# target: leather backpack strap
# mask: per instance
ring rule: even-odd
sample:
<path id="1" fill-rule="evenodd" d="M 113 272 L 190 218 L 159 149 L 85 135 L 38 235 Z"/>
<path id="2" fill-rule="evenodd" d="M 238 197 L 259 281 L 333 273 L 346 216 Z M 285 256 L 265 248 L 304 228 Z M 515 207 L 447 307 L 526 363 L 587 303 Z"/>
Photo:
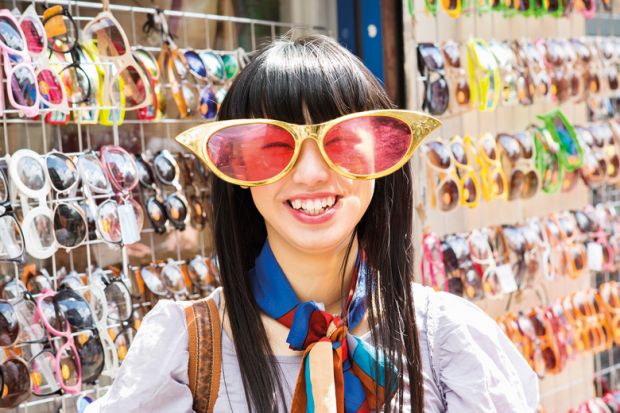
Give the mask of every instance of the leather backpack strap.
<path id="1" fill-rule="evenodd" d="M 219 390 L 221 366 L 221 334 L 218 308 L 213 297 L 192 302 L 185 308 L 188 336 L 189 362 L 188 367 L 189 385 L 193 398 L 193 408 L 196 413 L 212 413 Z"/>

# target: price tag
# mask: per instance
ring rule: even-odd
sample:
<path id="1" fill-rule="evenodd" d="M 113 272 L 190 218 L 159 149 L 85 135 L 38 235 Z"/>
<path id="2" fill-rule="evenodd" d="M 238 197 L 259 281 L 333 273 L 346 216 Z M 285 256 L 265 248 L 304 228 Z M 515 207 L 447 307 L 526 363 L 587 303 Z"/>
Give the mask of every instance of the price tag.
<path id="1" fill-rule="evenodd" d="M 127 204 L 123 204 L 118 207 L 118 212 L 120 223 L 121 233 L 122 239 L 124 244 L 132 244 L 140 240 L 140 235 L 138 227 L 137 218 L 132 204 L 128 203 Z"/>
<path id="2" fill-rule="evenodd" d="M 588 266 L 590 270 L 595 271 L 602 271 L 603 259 L 603 249 L 602 245 L 590 241 L 587 245 L 587 252 Z"/>
<path id="3" fill-rule="evenodd" d="M 4 250 L 6 253 L 8 258 L 18 257 L 22 251 L 19 245 L 15 242 L 15 238 L 13 230 L 7 221 L 10 220 L 0 219 L 0 237 L 3 241 L 0 247 L 5 246 L 4 249 L 0 248 L 0 253 Z"/>
<path id="4" fill-rule="evenodd" d="M 512 268 L 510 264 L 504 264 L 496 268 L 496 272 L 497 276 L 501 289 L 503 293 L 512 293 L 518 289 L 515 278 Z"/>

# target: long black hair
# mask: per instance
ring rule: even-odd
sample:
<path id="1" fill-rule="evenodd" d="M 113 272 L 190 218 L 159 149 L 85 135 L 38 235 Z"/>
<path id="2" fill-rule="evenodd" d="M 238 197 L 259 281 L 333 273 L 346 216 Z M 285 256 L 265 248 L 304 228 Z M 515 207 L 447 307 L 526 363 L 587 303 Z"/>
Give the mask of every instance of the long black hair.
<path id="1" fill-rule="evenodd" d="M 348 113 L 376 109 L 389 109 L 393 106 L 379 82 L 357 58 L 331 38 L 319 34 L 295 38 L 287 37 L 277 39 L 259 49 L 232 84 L 220 108 L 219 119 L 270 118 L 299 124 L 324 122 Z M 391 405 L 396 405 L 399 412 L 403 410 L 404 376 L 408 379 L 412 411 L 423 411 L 423 381 L 412 289 L 413 271 L 412 219 L 413 209 L 411 169 L 408 164 L 401 169 L 376 181 L 374 194 L 368 209 L 356 228 L 359 246 L 365 250 L 370 274 L 367 278 L 368 314 L 372 340 L 398 368 L 396 400 L 385 404 L 384 411 L 391 412 Z M 227 183 L 212 175 L 212 201 L 215 249 L 218 257 L 225 301 L 248 404 L 257 413 L 277 411 L 284 399 L 278 366 L 273 361 L 271 348 L 247 276 L 267 237 L 264 220 L 253 203 L 250 191 Z M 395 383 L 386 376 L 386 389 Z"/>

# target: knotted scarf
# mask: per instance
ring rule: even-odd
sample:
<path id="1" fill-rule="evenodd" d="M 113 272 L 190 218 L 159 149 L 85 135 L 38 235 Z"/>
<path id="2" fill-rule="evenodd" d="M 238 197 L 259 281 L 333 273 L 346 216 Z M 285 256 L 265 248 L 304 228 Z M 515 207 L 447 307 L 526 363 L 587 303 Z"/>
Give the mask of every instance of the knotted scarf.
<path id="1" fill-rule="evenodd" d="M 356 269 L 343 314 L 338 316 L 325 312 L 322 305 L 313 301 L 303 302 L 299 300 L 274 256 L 267 241 L 255 262 L 255 266 L 249 273 L 252 290 L 256 301 L 261 310 L 290 329 L 287 340 L 292 350 L 303 351 L 302 364 L 293 396 L 291 413 L 312 413 L 317 412 L 346 413 L 369 412 L 371 408 L 384 405 L 384 368 L 391 369 L 396 378 L 395 367 L 385 359 L 382 353 L 378 353 L 379 370 L 374 369 L 377 358 L 375 348 L 349 332 L 361 321 L 365 313 L 366 294 L 365 289 L 366 268 L 364 251 L 360 250 L 356 262 Z"/>

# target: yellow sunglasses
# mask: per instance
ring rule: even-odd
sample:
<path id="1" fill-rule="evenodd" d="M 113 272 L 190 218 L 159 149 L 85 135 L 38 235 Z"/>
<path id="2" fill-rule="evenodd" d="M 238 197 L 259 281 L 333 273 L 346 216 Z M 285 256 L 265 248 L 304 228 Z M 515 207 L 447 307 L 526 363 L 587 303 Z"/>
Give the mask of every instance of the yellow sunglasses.
<path id="1" fill-rule="evenodd" d="M 220 178 L 230 183 L 249 187 L 270 184 L 280 179 L 292 170 L 300 153 L 303 141 L 310 138 L 316 142 L 323 158 L 330 168 L 347 178 L 356 179 L 376 179 L 395 172 L 409 160 L 424 139 L 441 124 L 438 120 L 422 112 L 402 110 L 372 110 L 345 115 L 323 123 L 310 125 L 301 125 L 270 119 L 241 119 L 212 122 L 192 128 L 178 135 L 175 139 L 196 154 Z"/>
<path id="2" fill-rule="evenodd" d="M 500 155 L 495 138 L 488 132 L 480 135 L 475 144 L 469 135 L 464 136 L 464 144 L 478 164 L 480 168 L 480 174 L 483 198 L 488 201 L 496 199 L 508 200 L 508 181 L 504 172 L 500 159 Z M 476 148 L 475 152 L 470 149 Z"/>
<path id="3" fill-rule="evenodd" d="M 479 38 L 471 39 L 467 42 L 468 58 L 468 66 L 469 80 L 472 95 L 471 102 L 472 106 L 478 105 L 478 111 L 494 111 L 500 99 L 502 90 L 502 82 L 497 61 L 491 52 L 486 41 Z"/>

